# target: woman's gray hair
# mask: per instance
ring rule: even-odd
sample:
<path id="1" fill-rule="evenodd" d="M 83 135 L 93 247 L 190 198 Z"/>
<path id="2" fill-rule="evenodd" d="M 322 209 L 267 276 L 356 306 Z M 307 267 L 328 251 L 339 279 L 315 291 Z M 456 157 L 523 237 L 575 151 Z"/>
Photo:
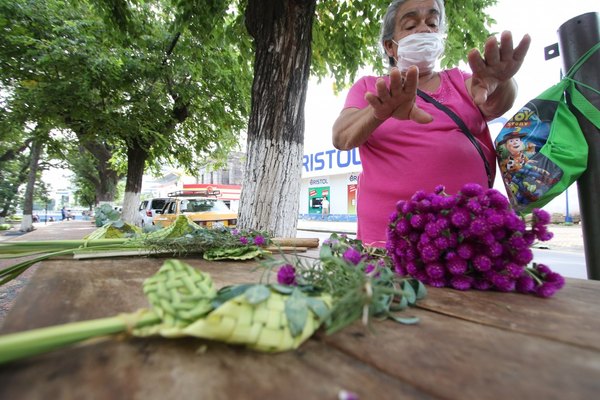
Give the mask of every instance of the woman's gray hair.
<path id="1" fill-rule="evenodd" d="M 397 11 L 400 6 L 408 0 L 393 0 L 388 7 L 382 23 L 380 38 L 380 45 L 383 51 L 383 54 L 387 57 L 385 51 L 384 42 L 387 40 L 392 40 L 394 35 Z M 435 0 L 440 11 L 440 20 L 438 29 L 440 33 L 445 33 L 446 29 L 446 20 L 444 0 Z M 390 65 L 394 65 L 395 61 L 392 57 L 389 57 Z"/>

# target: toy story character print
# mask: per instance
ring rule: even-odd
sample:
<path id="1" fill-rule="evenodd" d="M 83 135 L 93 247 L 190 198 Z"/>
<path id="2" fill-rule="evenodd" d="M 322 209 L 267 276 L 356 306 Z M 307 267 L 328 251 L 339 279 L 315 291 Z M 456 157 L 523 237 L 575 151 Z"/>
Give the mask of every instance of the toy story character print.
<path id="1" fill-rule="evenodd" d="M 530 102 L 509 120 L 500 132 L 496 140 L 496 151 L 502 178 L 506 187 L 508 196 L 514 208 L 518 211 L 527 205 L 536 201 L 554 185 L 559 181 L 563 173 L 557 166 L 540 151 L 546 143 L 548 138 L 550 129 L 551 115 L 544 119 L 544 115 L 540 115 L 539 102 L 544 100 L 535 99 Z"/>

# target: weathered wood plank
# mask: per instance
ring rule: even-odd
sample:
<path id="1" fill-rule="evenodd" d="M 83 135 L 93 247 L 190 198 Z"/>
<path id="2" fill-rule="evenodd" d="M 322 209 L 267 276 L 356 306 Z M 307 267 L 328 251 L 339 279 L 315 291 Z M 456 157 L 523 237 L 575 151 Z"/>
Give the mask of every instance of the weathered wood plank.
<path id="1" fill-rule="evenodd" d="M 600 282 L 580 279 L 567 279 L 565 287 L 550 298 L 545 299 L 530 295 L 508 293 L 472 291 L 464 292 L 448 289 L 429 289 L 427 298 L 418 304 L 422 308 L 459 318 L 510 330 L 548 338 L 594 349 L 600 350 L 600 313 L 596 307 L 600 302 Z"/>
<path id="2" fill-rule="evenodd" d="M 406 312 L 422 318 L 418 326 L 403 326 L 390 322 L 374 323 L 374 333 L 369 333 L 358 323 L 332 336 L 319 335 L 296 351 L 275 355 L 262 354 L 232 346 L 194 339 L 144 339 L 110 340 L 57 351 L 0 367 L 0 398 L 189 398 L 334 398 L 341 389 L 355 391 L 363 398 L 409 398 L 488 399 L 507 398 L 581 399 L 594 398 L 600 390 L 600 351 L 590 343 L 600 342 L 596 313 L 591 310 L 598 301 L 598 287 L 589 281 L 569 280 L 564 290 L 549 300 L 522 295 L 488 292 L 461 292 L 445 289 L 431 289 L 422 307 Z M 18 331 L 69 322 L 110 316 L 148 306 L 141 290 L 143 280 L 157 271 L 165 259 L 149 258 L 128 258 L 76 261 L 45 261 L 39 268 L 6 319 L 1 333 Z M 185 261 L 211 274 L 217 286 L 258 281 L 263 270 L 255 270 L 256 262 L 211 262 L 189 257 Z M 561 330 L 577 331 L 582 326 L 584 333 L 563 334 Z M 207 351 L 197 353 L 204 345 Z"/>
<path id="3" fill-rule="evenodd" d="M 193 339 L 129 339 L 125 341 L 111 340 L 95 344 L 64 349 L 0 367 L 0 399 L 41 399 L 58 398 L 62 400 L 87 398 L 102 399 L 261 399 L 335 399 L 340 390 L 348 390 L 359 394 L 360 398 L 393 399 L 401 398 L 428 399 L 432 397 L 318 342 L 310 341 L 299 350 L 278 354 L 263 354 L 223 344 Z"/>
<path id="4" fill-rule="evenodd" d="M 340 390 L 350 390 L 365 398 L 389 399 L 402 398 L 430 399 L 428 395 L 336 350 L 317 340 L 311 340 L 298 350 L 276 355 L 264 354 L 232 346 L 190 338 L 173 340 L 157 338 L 120 340 L 115 337 L 100 342 L 62 349 L 0 367 L 0 398 L 13 399 L 21 398 L 34 399 L 56 398 L 67 399 L 93 398 L 128 399 L 137 398 L 160 399 L 170 398 L 251 399 L 282 398 L 290 399 L 335 398 Z M 6 320 L 2 333 L 114 315 L 147 306 L 141 286 L 143 280 L 158 270 L 163 260 L 150 258 L 137 259 L 93 260 L 66 263 L 62 261 L 46 261 L 35 275 Z M 186 259 L 190 264 L 210 273 L 217 286 L 256 281 L 261 271 L 252 271 L 255 263 L 212 262 L 196 259 Z"/>
<path id="5" fill-rule="evenodd" d="M 334 335 L 320 337 L 328 344 L 382 371 L 433 395 L 448 399 L 587 399 L 596 398 L 600 390 L 600 352 L 546 339 L 470 322 L 420 309 L 408 312 L 421 318 L 420 324 L 413 326 L 402 326 L 390 321 L 374 324 L 374 333 L 369 333 L 358 323 Z M 462 302 L 466 306 L 470 306 L 471 302 Z"/>

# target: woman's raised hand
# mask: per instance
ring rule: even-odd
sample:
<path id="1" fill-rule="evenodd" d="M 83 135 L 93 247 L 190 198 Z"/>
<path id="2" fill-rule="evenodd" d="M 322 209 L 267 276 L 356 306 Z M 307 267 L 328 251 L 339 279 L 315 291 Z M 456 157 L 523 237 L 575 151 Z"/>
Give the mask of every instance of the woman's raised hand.
<path id="1" fill-rule="evenodd" d="M 367 92 L 365 98 L 373 109 L 373 115 L 375 118 L 383 121 L 391 117 L 401 120 L 412 120 L 419 123 L 427 123 L 432 121 L 431 115 L 421 109 L 417 106 L 415 101 L 418 82 L 418 67 L 412 66 L 407 71 L 403 78 L 398 68 L 392 68 L 390 72 L 390 84 L 388 88 L 383 78 L 378 79 L 376 83 L 377 94 Z"/>
<path id="2" fill-rule="evenodd" d="M 530 35 L 525 35 L 516 48 L 513 48 L 513 41 L 511 32 L 505 30 L 501 35 L 501 40 L 499 46 L 496 38 L 492 37 L 487 40 L 484 47 L 484 53 L 483 57 L 477 49 L 471 50 L 468 55 L 469 64 L 473 73 L 471 83 L 471 94 L 476 105 L 480 105 L 484 104 L 489 96 L 501 85 L 511 80 L 520 68 L 528 51 L 531 40 Z"/>

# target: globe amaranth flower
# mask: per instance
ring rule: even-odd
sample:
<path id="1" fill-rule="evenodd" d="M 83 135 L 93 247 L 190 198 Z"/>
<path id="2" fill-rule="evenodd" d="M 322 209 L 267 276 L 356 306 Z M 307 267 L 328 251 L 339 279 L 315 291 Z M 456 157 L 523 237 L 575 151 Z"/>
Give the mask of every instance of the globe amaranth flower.
<path id="1" fill-rule="evenodd" d="M 361 260 L 362 256 L 360 252 L 352 247 L 348 247 L 343 254 L 343 259 L 353 264 L 353 265 L 357 265 Z"/>
<path id="2" fill-rule="evenodd" d="M 494 189 L 490 189 L 490 191 L 488 191 L 488 196 L 490 200 L 490 206 L 494 207 L 497 210 L 506 210 L 509 208 L 510 204 L 508 200 L 503 194 L 498 191 Z M 492 191 L 491 193 L 489 192 Z"/>
<path id="3" fill-rule="evenodd" d="M 433 262 L 428 264 L 427 264 L 425 268 L 427 275 L 433 279 L 439 279 L 444 277 L 445 275 L 445 270 L 442 264 L 437 262 Z"/>
<path id="4" fill-rule="evenodd" d="M 247 245 L 249 242 L 248 238 L 244 236 L 241 236 L 239 239 L 242 244 Z"/>
<path id="5" fill-rule="evenodd" d="M 425 191 L 421 190 L 417 191 L 411 198 L 411 200 L 414 202 L 418 202 L 426 198 L 427 197 L 427 193 Z"/>
<path id="6" fill-rule="evenodd" d="M 457 257 L 450 260 L 447 263 L 447 268 L 449 272 L 453 275 L 460 275 L 464 274 L 467 270 L 468 266 L 467 261 L 459 257 Z"/>
<path id="7" fill-rule="evenodd" d="M 492 264 L 491 260 L 487 256 L 480 254 L 474 257 L 472 261 L 474 266 L 478 271 L 482 271 L 482 272 L 490 270 L 492 266 Z"/>
<path id="8" fill-rule="evenodd" d="M 438 249 L 434 246 L 430 244 L 429 244 L 422 246 L 421 253 L 421 257 L 425 262 L 429 262 L 437 260 L 440 254 Z"/>
<path id="9" fill-rule="evenodd" d="M 488 224 L 487 223 L 485 219 L 481 218 L 474 218 L 471 223 L 469 227 L 469 231 L 472 235 L 477 236 L 482 236 L 486 234 L 489 230 Z"/>
<path id="10" fill-rule="evenodd" d="M 549 283 L 553 284 L 557 289 L 559 289 L 563 287 L 565 283 L 565 280 L 563 276 L 559 274 L 554 272 L 549 272 L 551 273 L 546 274 L 544 278 L 545 278 L 546 282 Z"/>
<path id="11" fill-rule="evenodd" d="M 434 189 L 434 193 L 439 195 L 445 191 L 445 186 L 443 185 L 436 185 Z"/>
<path id="12" fill-rule="evenodd" d="M 509 262 L 511 263 L 507 263 L 504 267 L 507 272 L 508 275 L 513 278 L 519 278 L 523 273 L 525 267 L 521 265 L 519 265 L 515 263 Z"/>
<path id="13" fill-rule="evenodd" d="M 516 251 L 520 251 L 520 250 L 528 248 L 527 242 L 526 241 L 523 237 L 523 236 L 518 233 L 516 233 L 511 236 L 508 241 L 511 247 Z"/>
<path id="14" fill-rule="evenodd" d="M 507 198 L 495 189 L 486 189 L 476 184 L 467 184 L 455 195 L 442 194 L 442 188 L 437 188 L 435 193 L 418 192 L 410 199 L 398 203 L 389 225 L 387 249 L 397 272 L 405 273 L 431 286 L 446 286 L 460 290 L 475 289 L 484 290 L 515 291 L 549 297 L 564 285 L 564 278 L 540 263 L 532 268 L 527 266 L 534 258 L 530 248 L 536 239 L 549 240 L 552 236 L 546 225 L 550 220 L 549 215 L 542 211 L 534 211 L 531 229 L 528 229 L 524 219 L 513 211 Z"/>
<path id="15" fill-rule="evenodd" d="M 427 199 L 424 199 L 418 202 L 416 207 L 418 211 L 423 212 L 428 212 L 431 208 L 431 201 Z"/>
<path id="16" fill-rule="evenodd" d="M 406 220 L 402 219 L 397 222 L 395 229 L 396 232 L 401 235 L 404 235 L 409 233 L 411 229 L 410 223 Z"/>
<path id="17" fill-rule="evenodd" d="M 279 284 L 286 285 L 297 285 L 296 278 L 296 271 L 294 267 L 289 264 L 285 264 L 278 269 L 277 276 L 277 280 Z"/>
<path id="18" fill-rule="evenodd" d="M 523 274 L 517 279 L 515 288 L 517 292 L 525 294 L 527 294 L 533 291 L 534 291 L 535 286 L 535 282 L 533 278 L 529 275 L 527 274 Z"/>
<path id="19" fill-rule="evenodd" d="M 545 282 L 535 288 L 534 290 L 537 295 L 544 298 L 551 297 L 559 288 L 552 284 L 547 282 Z"/>
<path id="20" fill-rule="evenodd" d="M 420 214 L 416 214 L 412 216 L 410 220 L 410 225 L 414 228 L 418 228 L 416 229 L 422 228 L 424 224 L 426 221 L 424 217 Z"/>
<path id="21" fill-rule="evenodd" d="M 545 225 L 549 224 L 551 221 L 551 217 L 549 213 L 544 210 L 540 209 L 533 209 L 532 213 L 534 221 L 539 223 Z"/>
<path id="22" fill-rule="evenodd" d="M 533 255 L 532 251 L 528 248 L 524 248 L 516 252 L 516 253 L 513 257 L 515 261 L 523 265 L 527 264 L 533 260 Z"/>
<path id="23" fill-rule="evenodd" d="M 453 276 L 450 280 L 450 284 L 454 289 L 461 290 L 467 290 L 471 288 L 473 284 L 473 278 L 469 276 L 459 275 L 457 276 Z"/>
<path id="24" fill-rule="evenodd" d="M 481 185 L 474 183 L 468 183 L 464 185 L 463 185 L 461 189 L 461 193 L 468 197 L 472 197 L 477 196 L 484 193 L 484 191 Z"/>
<path id="25" fill-rule="evenodd" d="M 255 245 L 260 246 L 264 245 L 266 243 L 266 239 L 263 236 L 259 235 L 253 239 Z"/>
<path id="26" fill-rule="evenodd" d="M 473 255 L 474 251 L 473 252 L 473 247 L 468 243 L 461 243 L 457 248 L 457 254 L 462 258 L 466 260 L 470 259 Z"/>
<path id="27" fill-rule="evenodd" d="M 473 213 L 478 215 L 482 213 L 484 209 L 482 204 L 481 204 L 477 198 L 472 198 L 470 199 L 469 199 L 466 205 L 466 208 Z"/>
<path id="28" fill-rule="evenodd" d="M 492 281 L 496 289 L 503 292 L 510 292 L 515 290 L 515 281 L 509 276 L 497 273 L 492 274 Z"/>
<path id="29" fill-rule="evenodd" d="M 425 225 L 425 232 L 430 238 L 434 238 L 438 237 L 441 233 L 442 228 L 441 228 L 437 222 L 438 221 L 433 221 L 435 222 L 430 222 Z"/>
<path id="30" fill-rule="evenodd" d="M 504 218 L 503 214 L 500 213 L 495 210 L 491 209 L 488 209 L 484 211 L 484 216 L 486 220 L 486 221 L 491 228 L 501 228 L 504 224 Z"/>
<path id="31" fill-rule="evenodd" d="M 451 223 L 456 227 L 461 228 L 463 228 L 469 225 L 471 219 L 468 211 L 462 208 L 457 208 L 452 211 L 450 218 Z"/>

